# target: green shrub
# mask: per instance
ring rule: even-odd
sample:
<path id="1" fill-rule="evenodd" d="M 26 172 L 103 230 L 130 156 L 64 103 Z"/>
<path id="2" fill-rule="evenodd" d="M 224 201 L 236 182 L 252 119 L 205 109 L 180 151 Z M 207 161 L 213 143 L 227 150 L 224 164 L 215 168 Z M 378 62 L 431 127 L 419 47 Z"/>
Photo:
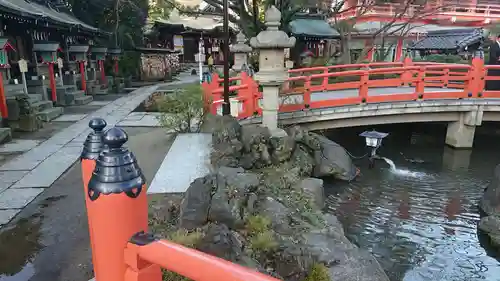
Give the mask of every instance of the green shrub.
<path id="1" fill-rule="evenodd" d="M 158 110 L 161 114 L 158 118 L 162 126 L 169 131 L 180 133 L 198 132 L 204 119 L 205 113 L 204 107 L 205 103 L 201 86 L 197 84 L 193 84 L 173 93 L 165 95 L 159 100 L 157 104 Z"/>
<path id="2" fill-rule="evenodd" d="M 275 238 L 274 232 L 272 230 L 268 230 L 257 234 L 251 237 L 249 246 L 254 252 L 259 253 L 266 253 L 270 252 L 274 250 L 278 247 L 278 244 Z"/>
<path id="3" fill-rule="evenodd" d="M 307 276 L 304 280 L 305 281 L 330 281 L 330 278 L 328 268 L 324 265 L 320 263 L 317 263 L 313 264 Z"/>
<path id="4" fill-rule="evenodd" d="M 271 224 L 271 220 L 268 218 L 261 215 L 255 215 L 248 218 L 246 224 L 246 228 L 247 232 L 251 235 L 253 235 L 267 231 L 268 231 Z"/>

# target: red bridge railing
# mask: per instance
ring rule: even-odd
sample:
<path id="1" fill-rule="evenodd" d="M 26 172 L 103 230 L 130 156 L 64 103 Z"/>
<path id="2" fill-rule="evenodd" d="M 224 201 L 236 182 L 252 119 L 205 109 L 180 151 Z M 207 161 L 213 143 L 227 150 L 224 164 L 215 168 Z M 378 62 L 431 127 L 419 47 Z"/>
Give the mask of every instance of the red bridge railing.
<path id="1" fill-rule="evenodd" d="M 481 59 L 474 59 L 471 65 L 465 64 L 452 64 L 425 62 L 414 62 L 408 58 L 401 62 L 358 64 L 306 68 L 290 70 L 289 77 L 282 86 L 280 93 L 280 112 L 286 112 L 371 103 L 414 101 L 420 100 L 482 98 L 500 98 L 500 91 L 491 91 L 485 90 L 485 82 L 489 80 L 500 80 L 500 77 L 486 75 L 490 69 L 500 69 L 500 66 L 485 65 Z M 230 87 L 231 97 L 232 115 L 241 119 L 259 116 L 262 112 L 261 105 L 262 94 L 258 83 L 244 72 L 240 76 L 230 78 L 231 83 L 236 84 Z M 203 84 L 205 99 L 210 102 L 212 114 L 220 114 L 220 109 L 223 102 L 222 94 L 224 89 L 221 84 L 224 80 L 214 75 L 212 82 Z M 389 88 L 392 93 L 381 93 L 375 94 L 372 90 L 378 88 Z"/>

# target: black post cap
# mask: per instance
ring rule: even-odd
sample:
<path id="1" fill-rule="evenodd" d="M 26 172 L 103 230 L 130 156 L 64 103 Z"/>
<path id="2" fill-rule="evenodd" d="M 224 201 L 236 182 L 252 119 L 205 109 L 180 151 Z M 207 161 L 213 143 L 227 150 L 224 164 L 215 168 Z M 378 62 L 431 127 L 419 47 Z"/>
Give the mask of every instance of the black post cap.
<path id="1" fill-rule="evenodd" d="M 132 198 L 138 197 L 142 190 L 142 187 L 145 183 L 145 179 L 134 155 L 127 148 L 122 146 L 128 141 L 128 134 L 122 129 L 114 127 L 107 130 L 101 138 L 106 149 L 102 151 L 96 161 L 96 166 L 88 185 L 88 196 L 93 202 L 102 194 L 106 195 L 123 193 Z"/>
<path id="2" fill-rule="evenodd" d="M 104 119 L 100 118 L 95 118 L 91 120 L 90 119 L 88 126 L 96 132 L 101 132 L 107 125 L 106 121 Z"/>
<path id="3" fill-rule="evenodd" d="M 103 130 L 107 124 L 105 120 L 101 118 L 95 118 L 89 121 L 89 127 L 94 130 L 87 137 L 84 143 L 82 152 L 80 157 L 83 161 L 83 159 L 96 160 L 104 147 L 103 141 L 102 136 L 103 138 Z"/>
<path id="4" fill-rule="evenodd" d="M 104 144 L 108 146 L 111 149 L 118 149 L 122 147 L 128 140 L 128 136 L 124 130 L 119 128 L 113 127 L 106 131 L 104 135 L 103 140 Z"/>

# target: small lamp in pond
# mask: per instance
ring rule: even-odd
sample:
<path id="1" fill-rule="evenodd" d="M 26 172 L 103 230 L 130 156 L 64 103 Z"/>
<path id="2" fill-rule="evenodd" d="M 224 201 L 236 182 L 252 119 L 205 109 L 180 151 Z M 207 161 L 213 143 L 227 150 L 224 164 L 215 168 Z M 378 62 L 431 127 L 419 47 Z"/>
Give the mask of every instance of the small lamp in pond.
<path id="1" fill-rule="evenodd" d="M 382 142 L 383 139 L 388 136 L 388 133 L 376 132 L 378 131 L 373 130 L 371 131 L 366 131 L 360 134 L 360 136 L 365 138 L 366 144 L 367 147 L 371 148 L 371 152 L 369 158 L 370 164 L 370 168 L 373 168 L 375 163 L 375 159 L 379 159 L 380 158 L 377 154 L 377 149 L 381 146 Z"/>

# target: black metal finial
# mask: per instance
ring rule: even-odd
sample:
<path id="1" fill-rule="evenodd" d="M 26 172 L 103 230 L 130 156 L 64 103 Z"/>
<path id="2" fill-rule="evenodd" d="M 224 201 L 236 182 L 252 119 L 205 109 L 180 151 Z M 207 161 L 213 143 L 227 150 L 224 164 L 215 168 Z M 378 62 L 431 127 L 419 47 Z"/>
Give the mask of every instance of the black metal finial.
<path id="1" fill-rule="evenodd" d="M 128 136 L 126 132 L 122 129 L 115 127 L 113 127 L 106 131 L 104 135 L 103 140 L 104 144 L 106 145 L 111 149 L 118 149 L 122 147 L 128 140 Z"/>
<path id="2" fill-rule="evenodd" d="M 96 160 L 104 147 L 103 140 L 103 130 L 107 124 L 105 120 L 101 118 L 95 118 L 89 121 L 89 127 L 94 130 L 87 137 L 84 143 L 83 148 L 81 155 L 81 159 Z"/>
<path id="3" fill-rule="evenodd" d="M 100 118 L 95 118 L 91 120 L 90 119 L 88 126 L 96 132 L 101 132 L 107 125 L 106 121 L 104 119 Z"/>
<path id="4" fill-rule="evenodd" d="M 88 196 L 93 201 L 97 199 L 102 194 L 108 195 L 113 194 L 124 193 L 131 198 L 135 198 L 141 194 L 142 187 L 145 183 L 145 179 L 133 153 L 129 151 L 126 147 L 121 147 L 128 141 L 128 136 L 124 130 L 119 128 L 114 127 L 107 130 L 102 137 L 103 144 L 108 147 L 100 153 L 96 161 L 96 166 L 88 185 Z"/>

